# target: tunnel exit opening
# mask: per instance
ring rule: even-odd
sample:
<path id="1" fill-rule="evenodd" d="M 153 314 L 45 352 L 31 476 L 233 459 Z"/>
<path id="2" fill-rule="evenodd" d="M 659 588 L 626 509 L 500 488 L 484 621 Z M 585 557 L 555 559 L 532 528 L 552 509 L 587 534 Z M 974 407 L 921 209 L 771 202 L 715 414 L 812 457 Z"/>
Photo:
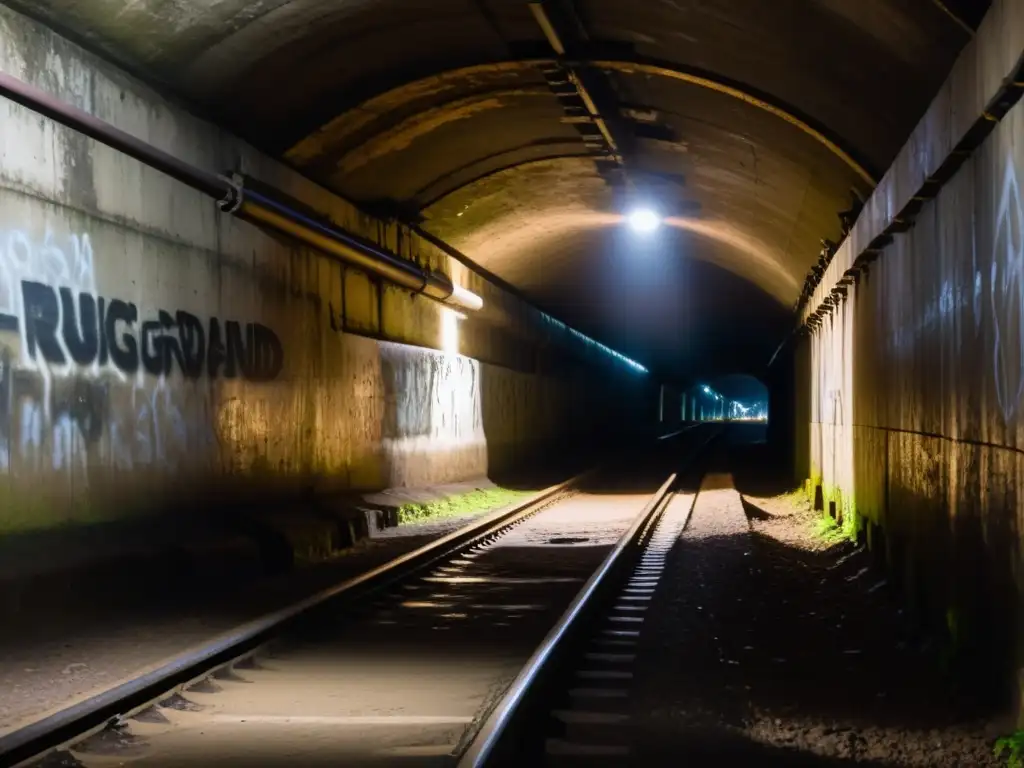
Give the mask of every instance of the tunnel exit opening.
<path id="1" fill-rule="evenodd" d="M 760 423 L 767 424 L 769 416 L 769 395 L 767 386 L 757 378 L 745 375 L 723 376 L 708 382 L 695 384 L 683 393 L 684 420 L 699 421 L 730 421 Z"/>

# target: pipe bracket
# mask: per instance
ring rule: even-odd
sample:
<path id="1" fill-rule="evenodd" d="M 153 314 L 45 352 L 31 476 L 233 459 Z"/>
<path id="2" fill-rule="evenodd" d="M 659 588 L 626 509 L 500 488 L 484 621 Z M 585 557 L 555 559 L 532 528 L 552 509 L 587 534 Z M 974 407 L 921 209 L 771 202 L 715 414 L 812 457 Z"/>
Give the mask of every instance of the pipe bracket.
<path id="1" fill-rule="evenodd" d="M 244 180 L 241 174 L 237 173 L 231 173 L 218 176 L 228 185 L 225 196 L 217 201 L 217 206 L 223 213 L 232 214 L 236 213 L 241 207 L 245 199 Z"/>

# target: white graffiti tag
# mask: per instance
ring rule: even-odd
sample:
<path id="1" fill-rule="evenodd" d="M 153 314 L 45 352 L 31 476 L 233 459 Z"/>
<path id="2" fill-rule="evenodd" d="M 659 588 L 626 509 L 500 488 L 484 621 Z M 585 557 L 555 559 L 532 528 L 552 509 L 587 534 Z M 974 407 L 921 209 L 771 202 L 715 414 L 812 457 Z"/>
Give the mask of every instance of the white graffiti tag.
<path id="1" fill-rule="evenodd" d="M 1008 425 L 1015 416 L 1024 388 L 1024 265 L 1024 211 L 1015 166 L 1011 157 L 1008 162 L 997 212 L 991 269 L 990 297 L 993 315 L 994 341 L 993 359 L 996 394 L 1003 418 Z"/>

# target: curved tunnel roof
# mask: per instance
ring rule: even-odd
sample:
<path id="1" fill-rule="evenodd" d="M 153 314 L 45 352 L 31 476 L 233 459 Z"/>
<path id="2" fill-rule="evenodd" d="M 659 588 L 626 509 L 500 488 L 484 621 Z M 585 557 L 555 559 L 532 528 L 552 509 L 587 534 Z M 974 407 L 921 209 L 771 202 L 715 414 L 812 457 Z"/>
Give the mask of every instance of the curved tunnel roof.
<path id="1" fill-rule="evenodd" d="M 23 9 L 208 109 L 237 132 L 354 201 L 414 220 L 524 291 L 552 313 L 653 367 L 682 376 L 759 369 L 782 338 L 808 269 L 817 259 L 822 238 L 840 238 L 839 213 L 867 194 L 915 125 L 988 5 L 970 0 L 544 0 L 234 0 L 31 0 Z M 667 225 L 647 240 L 620 227 L 623 210 L 647 202 L 665 215 Z"/>

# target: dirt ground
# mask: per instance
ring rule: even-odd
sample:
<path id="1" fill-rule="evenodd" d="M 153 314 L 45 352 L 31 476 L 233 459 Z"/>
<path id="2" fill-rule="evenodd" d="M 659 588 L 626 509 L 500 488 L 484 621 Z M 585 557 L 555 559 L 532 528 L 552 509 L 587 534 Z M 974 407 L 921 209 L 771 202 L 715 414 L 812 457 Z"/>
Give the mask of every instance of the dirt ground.
<path id="1" fill-rule="evenodd" d="M 586 482 L 580 492 L 559 495 L 536 514 L 493 541 L 481 543 L 439 563 L 350 610 L 327 606 L 284 635 L 253 665 L 183 692 L 188 708 L 159 707 L 145 720 L 132 719 L 113 741 L 107 733 L 77 743 L 69 755 L 86 768 L 117 765 L 141 768 L 359 766 L 454 765 L 451 755 L 469 737 L 576 594 L 645 504 L 658 479 L 649 477 L 643 490 L 606 477 Z"/>
<path id="2" fill-rule="evenodd" d="M 1013 728 L 1006 718 L 956 692 L 943 673 L 937 649 L 914 633 L 882 573 L 870 566 L 869 553 L 847 541 L 828 543 L 819 532 L 818 515 L 796 494 L 779 493 L 780 486 L 755 470 L 758 454 L 733 450 L 732 460 L 720 456 L 716 469 L 734 469 L 737 488 L 748 493 L 716 496 L 722 502 L 697 508 L 678 543 L 645 628 L 645 664 L 638 671 L 637 722 L 646 765 L 955 766 L 973 767 L 1007 765 L 992 755 L 993 741 Z"/>
<path id="3" fill-rule="evenodd" d="M 18 625 L 16 632 L 0 633 L 0 733 L 113 685 L 244 622 L 289 605 L 423 545 L 469 523 L 483 512 L 448 517 L 386 529 L 373 539 L 364 541 L 334 560 L 303 571 L 264 578 L 257 583 L 218 590 L 212 584 L 205 595 L 187 594 L 188 600 L 163 600 L 98 613 L 94 616 L 79 616 L 70 624 L 54 618 L 35 626 Z"/>

